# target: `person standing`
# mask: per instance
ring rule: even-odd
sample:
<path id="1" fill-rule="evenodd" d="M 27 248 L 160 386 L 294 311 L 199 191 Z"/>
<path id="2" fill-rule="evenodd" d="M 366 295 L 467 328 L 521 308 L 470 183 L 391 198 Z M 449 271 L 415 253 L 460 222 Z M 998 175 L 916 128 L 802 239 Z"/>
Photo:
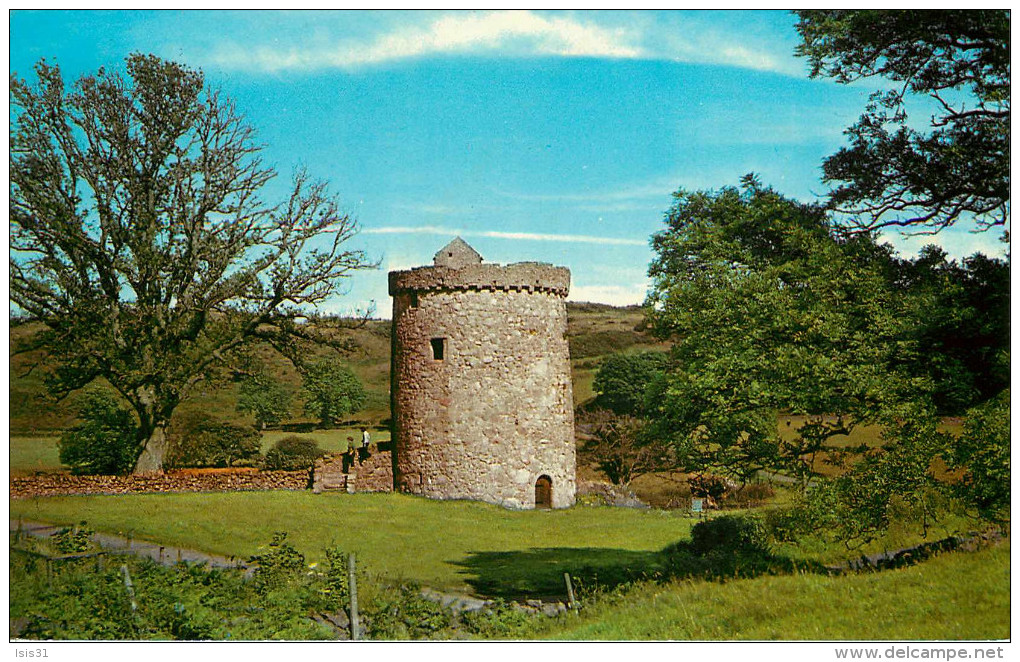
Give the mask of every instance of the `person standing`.
<path id="1" fill-rule="evenodd" d="M 369 449 L 369 445 L 371 441 L 371 438 L 369 433 L 365 427 L 361 427 L 362 438 L 361 445 L 358 449 L 358 460 L 359 464 L 363 463 L 370 457 Z"/>

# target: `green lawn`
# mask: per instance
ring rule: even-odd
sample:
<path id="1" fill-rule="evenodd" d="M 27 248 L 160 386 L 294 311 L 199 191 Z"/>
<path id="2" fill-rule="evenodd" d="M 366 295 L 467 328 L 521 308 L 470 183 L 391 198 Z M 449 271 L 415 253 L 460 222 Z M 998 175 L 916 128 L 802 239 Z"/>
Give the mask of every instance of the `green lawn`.
<path id="1" fill-rule="evenodd" d="M 563 571 L 577 572 L 586 568 L 655 568 L 660 550 L 671 542 L 688 537 L 693 520 L 674 513 L 616 508 L 581 507 L 554 511 L 509 511 L 492 505 L 465 501 L 445 502 L 398 494 L 321 494 L 281 491 L 204 494 L 156 494 L 48 498 L 11 501 L 11 516 L 65 524 L 86 520 L 94 529 L 227 555 L 246 557 L 270 540 L 274 531 L 287 531 L 293 544 L 310 559 L 321 559 L 324 548 L 334 543 L 356 553 L 370 571 L 393 578 L 403 577 L 435 588 L 504 596 L 562 594 Z"/>
<path id="2" fill-rule="evenodd" d="M 547 638 L 581 640 L 797 640 L 1008 639 L 1010 635 L 1010 546 L 1008 542 L 976 553 L 949 553 L 912 567 L 875 573 L 828 577 L 810 574 L 762 577 L 725 582 L 685 581 L 664 585 L 645 584 L 629 593 L 622 599 L 595 605 L 549 626 L 543 636 Z"/>

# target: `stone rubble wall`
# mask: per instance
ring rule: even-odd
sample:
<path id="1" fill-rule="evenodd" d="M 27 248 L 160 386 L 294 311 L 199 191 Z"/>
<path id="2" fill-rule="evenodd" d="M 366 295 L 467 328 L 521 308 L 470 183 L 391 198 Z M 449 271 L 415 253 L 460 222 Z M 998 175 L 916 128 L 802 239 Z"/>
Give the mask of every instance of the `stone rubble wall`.
<path id="1" fill-rule="evenodd" d="M 310 480 L 310 471 L 273 471 L 237 470 L 239 471 L 201 473 L 186 471 L 157 474 L 118 476 L 77 476 L 66 474 L 47 474 L 9 478 L 10 498 L 21 498 L 71 495 L 145 493 L 250 491 L 273 490 L 303 490 L 308 488 Z"/>
<path id="2" fill-rule="evenodd" d="M 476 499 L 513 508 L 535 508 L 535 483 L 543 474 L 552 480 L 552 507 L 568 507 L 574 504 L 576 466 L 565 294 L 570 281 L 568 269 L 527 263 L 507 266 L 483 265 L 453 269 L 430 267 L 390 274 L 390 288 L 394 294 L 392 396 L 394 421 L 395 485 L 398 490 L 440 499 Z M 431 339 L 445 338 L 445 355 L 442 361 L 433 359 Z"/>
<path id="3" fill-rule="evenodd" d="M 317 460 L 313 472 L 313 491 L 317 493 L 325 491 L 343 491 L 351 493 L 366 492 L 391 492 L 393 488 L 392 445 L 385 442 L 370 446 L 370 456 L 363 462 L 358 462 L 356 455 L 346 474 L 344 470 L 342 453 L 333 453 Z"/>

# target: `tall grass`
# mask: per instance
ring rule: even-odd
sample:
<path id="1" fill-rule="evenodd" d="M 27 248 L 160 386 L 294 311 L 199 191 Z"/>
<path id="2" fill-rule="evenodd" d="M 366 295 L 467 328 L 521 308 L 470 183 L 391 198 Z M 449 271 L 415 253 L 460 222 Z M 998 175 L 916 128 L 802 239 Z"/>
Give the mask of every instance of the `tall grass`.
<path id="1" fill-rule="evenodd" d="M 1010 635 L 1010 547 L 1007 543 L 972 554 L 948 553 L 916 566 L 883 572 L 830 577 L 814 574 L 771 576 L 724 582 L 684 581 L 663 585 L 645 584 L 617 598 L 590 605 L 579 614 L 549 625 L 540 637 L 575 640 L 767 640 L 1009 639 Z"/>

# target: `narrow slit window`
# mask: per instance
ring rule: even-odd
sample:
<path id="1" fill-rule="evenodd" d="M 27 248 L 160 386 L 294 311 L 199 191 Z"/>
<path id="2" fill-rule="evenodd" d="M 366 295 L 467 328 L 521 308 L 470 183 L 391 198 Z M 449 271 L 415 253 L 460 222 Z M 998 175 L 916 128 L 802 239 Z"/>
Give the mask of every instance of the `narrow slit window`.
<path id="1" fill-rule="evenodd" d="M 433 338 L 431 340 L 432 358 L 437 361 L 441 361 L 445 359 L 446 338 Z"/>
<path id="2" fill-rule="evenodd" d="M 410 308 L 419 308 L 419 297 L 418 292 L 412 292 L 410 300 Z"/>

